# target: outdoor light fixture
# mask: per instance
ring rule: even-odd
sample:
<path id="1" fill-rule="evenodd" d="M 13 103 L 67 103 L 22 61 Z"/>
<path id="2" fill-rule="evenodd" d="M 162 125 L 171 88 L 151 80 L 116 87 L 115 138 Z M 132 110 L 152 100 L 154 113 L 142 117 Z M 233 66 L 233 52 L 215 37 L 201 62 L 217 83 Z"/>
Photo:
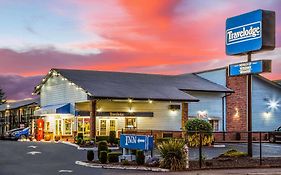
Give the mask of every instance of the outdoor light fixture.
<path id="1" fill-rule="evenodd" d="M 133 100 L 132 99 L 128 99 L 129 103 L 132 103 Z"/>
<path id="2" fill-rule="evenodd" d="M 269 108 L 272 110 L 277 110 L 279 107 L 280 106 L 279 101 L 273 100 L 269 100 L 267 104 L 268 105 L 268 109 Z"/>
<path id="3" fill-rule="evenodd" d="M 9 103 L 8 105 L 7 103 L 6 108 L 9 109 L 10 107 Z"/>
<path id="4" fill-rule="evenodd" d="M 269 112 L 264 112 L 263 115 L 266 119 L 267 118 L 271 117 L 271 113 Z"/>
<path id="5" fill-rule="evenodd" d="M 239 112 L 238 108 L 235 108 L 235 112 L 236 110 L 234 117 L 237 118 L 239 117 Z"/>
<path id="6" fill-rule="evenodd" d="M 133 111 L 131 107 L 130 107 L 128 111 L 130 113 L 134 112 Z"/>
<path id="7" fill-rule="evenodd" d="M 148 102 L 151 104 L 153 101 L 149 99 Z"/>

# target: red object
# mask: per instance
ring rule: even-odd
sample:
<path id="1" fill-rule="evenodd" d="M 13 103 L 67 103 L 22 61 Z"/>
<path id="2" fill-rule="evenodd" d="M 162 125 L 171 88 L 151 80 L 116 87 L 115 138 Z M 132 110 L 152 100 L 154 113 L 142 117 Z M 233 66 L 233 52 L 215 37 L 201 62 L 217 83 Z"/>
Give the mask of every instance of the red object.
<path id="1" fill-rule="evenodd" d="M 37 130 L 36 134 L 37 132 L 36 136 L 36 140 L 39 141 L 43 139 L 44 137 L 44 120 L 42 119 L 38 119 L 37 122 Z"/>

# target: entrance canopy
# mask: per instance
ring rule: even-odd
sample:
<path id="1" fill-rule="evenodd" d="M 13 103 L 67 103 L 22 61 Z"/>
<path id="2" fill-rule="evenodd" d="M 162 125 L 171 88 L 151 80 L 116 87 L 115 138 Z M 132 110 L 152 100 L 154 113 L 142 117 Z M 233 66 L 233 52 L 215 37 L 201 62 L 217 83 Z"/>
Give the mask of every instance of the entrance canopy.
<path id="1" fill-rule="evenodd" d="M 40 116 L 47 114 L 71 114 L 71 104 L 69 103 L 64 103 L 66 104 L 50 105 L 46 106 L 39 109 L 34 112 L 35 115 Z"/>

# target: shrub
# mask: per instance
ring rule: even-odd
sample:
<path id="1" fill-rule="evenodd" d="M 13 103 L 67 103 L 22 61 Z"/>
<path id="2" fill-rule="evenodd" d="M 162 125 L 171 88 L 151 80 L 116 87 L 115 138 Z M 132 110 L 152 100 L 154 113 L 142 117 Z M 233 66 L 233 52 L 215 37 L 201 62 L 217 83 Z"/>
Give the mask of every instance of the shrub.
<path id="1" fill-rule="evenodd" d="M 107 151 L 101 151 L 100 154 L 100 159 L 99 159 L 102 164 L 106 164 L 107 162 Z"/>
<path id="2" fill-rule="evenodd" d="M 136 155 L 136 163 L 139 165 L 143 165 L 145 161 L 145 156 L 143 151 L 139 150 L 137 150 Z"/>
<path id="3" fill-rule="evenodd" d="M 212 127 L 210 123 L 204 120 L 198 119 L 190 119 L 192 120 L 188 120 L 185 125 L 185 128 L 188 134 L 188 140 L 189 146 L 194 147 L 195 147 L 199 146 L 200 142 L 200 132 L 203 132 L 201 133 L 202 141 L 202 145 L 210 145 L 213 141 L 214 140 L 212 132 Z"/>
<path id="4" fill-rule="evenodd" d="M 55 141 L 58 141 L 62 138 L 58 135 L 55 136 Z"/>
<path id="5" fill-rule="evenodd" d="M 108 140 L 110 144 L 114 144 L 114 142 L 116 138 L 116 131 L 110 131 L 109 137 Z"/>
<path id="6" fill-rule="evenodd" d="M 83 133 L 78 133 L 77 135 L 77 139 L 80 139 L 78 138 L 83 139 Z"/>
<path id="7" fill-rule="evenodd" d="M 119 156 L 123 154 L 119 152 L 110 152 L 112 153 L 108 153 L 108 162 L 113 163 L 114 162 L 118 162 L 119 160 Z"/>
<path id="8" fill-rule="evenodd" d="M 125 160 L 122 161 L 122 165 L 130 165 L 130 162 L 129 161 L 125 159 Z"/>
<path id="9" fill-rule="evenodd" d="M 88 150 L 87 153 L 87 159 L 88 161 L 92 161 L 94 158 L 94 152 L 92 150 Z"/>
<path id="10" fill-rule="evenodd" d="M 51 136 L 48 132 L 46 135 L 45 133 L 44 140 L 46 141 L 50 141 L 51 140 Z"/>
<path id="11" fill-rule="evenodd" d="M 163 168 L 170 169 L 174 171 L 178 170 L 182 170 L 186 168 L 186 160 L 187 156 L 185 151 L 184 149 L 185 143 L 181 140 L 169 140 L 169 141 L 159 144 L 158 147 L 160 154 L 163 159 L 160 163 L 160 167 Z"/>
<path id="12" fill-rule="evenodd" d="M 106 141 L 109 142 L 109 136 L 96 136 L 96 141 L 98 142 L 102 141 Z"/>
<path id="13" fill-rule="evenodd" d="M 98 145 L 98 156 L 100 160 L 100 155 L 101 151 L 105 151 L 108 152 L 108 146 L 106 141 L 100 141 Z"/>
<path id="14" fill-rule="evenodd" d="M 220 157 L 242 157 L 247 156 L 247 153 L 238 151 L 234 149 L 231 149 L 227 151 L 219 156 Z"/>

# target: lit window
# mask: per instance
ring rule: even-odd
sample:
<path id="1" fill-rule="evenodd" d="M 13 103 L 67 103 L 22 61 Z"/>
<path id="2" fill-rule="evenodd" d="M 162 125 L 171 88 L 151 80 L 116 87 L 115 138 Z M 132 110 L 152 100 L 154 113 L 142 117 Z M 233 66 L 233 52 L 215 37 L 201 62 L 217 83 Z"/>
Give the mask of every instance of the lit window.
<path id="1" fill-rule="evenodd" d="M 72 133 L 72 120 L 70 119 L 64 119 L 64 123 L 63 121 L 64 125 L 64 131 L 63 129 L 64 133 L 63 131 L 64 135 L 71 135 Z"/>
<path id="2" fill-rule="evenodd" d="M 137 127 L 136 122 L 136 118 L 126 118 L 125 121 L 125 128 L 133 128 L 133 129 Z"/>

